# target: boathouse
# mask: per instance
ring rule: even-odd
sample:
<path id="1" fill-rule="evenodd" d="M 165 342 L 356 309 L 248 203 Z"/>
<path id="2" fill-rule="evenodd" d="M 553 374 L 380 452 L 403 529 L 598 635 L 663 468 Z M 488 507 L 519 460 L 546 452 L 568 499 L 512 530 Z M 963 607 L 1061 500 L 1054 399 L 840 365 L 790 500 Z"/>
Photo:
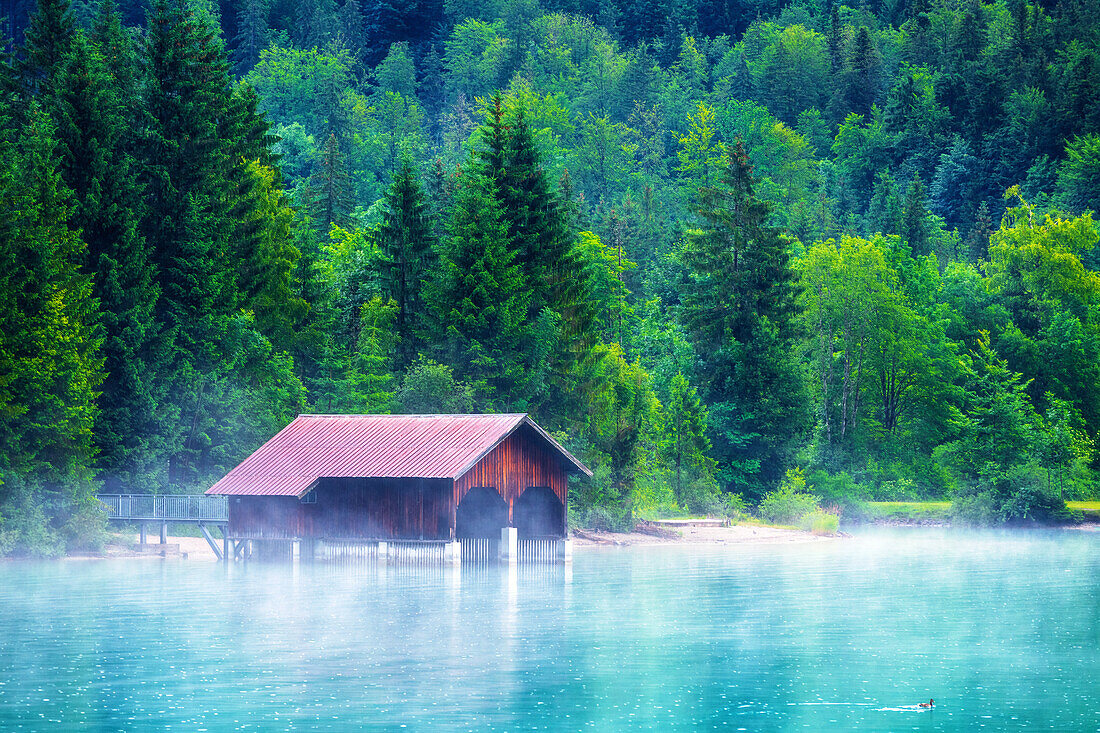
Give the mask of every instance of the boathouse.
<path id="1" fill-rule="evenodd" d="M 358 542 L 399 544 L 454 542 L 464 540 L 498 540 L 509 527 L 518 541 L 566 537 L 567 475 L 592 473 L 526 414 L 476 414 L 472 415 L 301 415 L 205 492 L 228 497 L 227 536 L 235 540 L 290 540 L 330 546 Z"/>

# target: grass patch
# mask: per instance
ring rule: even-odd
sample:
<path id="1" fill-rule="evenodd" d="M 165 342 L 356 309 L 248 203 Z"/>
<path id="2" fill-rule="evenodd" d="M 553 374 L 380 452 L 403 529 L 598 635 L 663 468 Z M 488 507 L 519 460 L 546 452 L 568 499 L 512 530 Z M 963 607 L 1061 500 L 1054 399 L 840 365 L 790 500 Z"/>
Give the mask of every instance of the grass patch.
<path id="1" fill-rule="evenodd" d="M 837 533 L 839 526 L 839 520 L 838 515 L 820 510 L 816 510 L 803 516 L 799 521 L 799 526 L 802 530 L 811 532 L 815 535 L 824 536 L 831 536 Z"/>
<path id="2" fill-rule="evenodd" d="M 770 522 L 760 518 L 748 515 L 746 515 L 732 521 L 732 524 L 767 528 L 795 530 L 800 528 L 792 524 L 781 524 Z"/>
<path id="3" fill-rule="evenodd" d="M 920 502 L 869 502 L 873 518 L 888 521 L 923 523 L 942 523 L 950 521 L 951 507 L 951 501 L 924 501 Z"/>
<path id="4" fill-rule="evenodd" d="M 1086 521 L 1100 521 L 1100 501 L 1067 501 L 1066 504 L 1069 509 L 1082 512 Z"/>

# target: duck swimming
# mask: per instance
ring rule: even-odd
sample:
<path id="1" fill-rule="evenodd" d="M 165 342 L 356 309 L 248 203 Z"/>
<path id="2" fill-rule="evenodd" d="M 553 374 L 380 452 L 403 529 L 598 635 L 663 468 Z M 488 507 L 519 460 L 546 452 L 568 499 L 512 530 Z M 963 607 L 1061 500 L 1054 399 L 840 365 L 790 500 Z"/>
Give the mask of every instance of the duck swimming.
<path id="1" fill-rule="evenodd" d="M 919 703 L 919 707 L 922 708 L 930 708 L 934 707 L 934 699 L 930 699 L 928 703 Z"/>

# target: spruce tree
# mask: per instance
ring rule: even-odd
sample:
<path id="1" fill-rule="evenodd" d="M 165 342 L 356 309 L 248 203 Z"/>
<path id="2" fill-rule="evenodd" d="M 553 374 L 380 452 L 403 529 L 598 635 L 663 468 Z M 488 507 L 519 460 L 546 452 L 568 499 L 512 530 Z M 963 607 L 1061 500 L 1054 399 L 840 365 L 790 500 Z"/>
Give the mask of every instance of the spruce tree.
<path id="1" fill-rule="evenodd" d="M 310 179 L 309 186 L 312 196 L 309 206 L 310 214 L 319 237 L 326 238 L 333 225 L 347 226 L 354 203 L 352 196 L 350 179 L 339 143 L 335 134 L 330 134 L 321 154 L 316 170 Z"/>
<path id="2" fill-rule="evenodd" d="M 884 171 L 876 175 L 873 191 L 867 214 L 867 230 L 873 233 L 878 232 L 886 234 L 898 234 L 902 227 L 902 204 L 894 190 L 894 180 L 888 172 Z"/>
<path id="3" fill-rule="evenodd" d="M 786 236 L 767 223 L 772 206 L 756 197 L 751 167 L 739 141 L 734 150 L 727 150 L 727 163 L 720 186 L 701 189 L 695 212 L 700 226 L 688 232 L 679 258 L 686 270 L 678 316 L 693 343 L 696 356 L 696 381 L 702 389 L 711 414 L 711 434 L 721 477 L 727 489 L 759 494 L 780 474 L 779 468 L 809 419 L 804 390 L 793 354 L 796 286 L 790 265 Z"/>
<path id="4" fill-rule="evenodd" d="M 550 180 L 522 107 L 507 110 L 499 94 L 494 96 L 480 132 L 482 146 L 474 159 L 479 172 L 489 180 L 494 198 L 498 202 L 525 293 L 531 341 L 518 345 L 532 367 L 524 388 L 527 408 L 537 411 L 542 403 L 563 405 L 578 398 L 579 365 L 591 357 L 595 345 L 597 308 L 586 292 L 585 264 L 577 251 L 573 208 Z"/>
<path id="5" fill-rule="evenodd" d="M 70 531 L 77 524 L 93 525 L 93 427 L 97 412 L 95 397 L 103 375 L 91 277 L 79 270 L 85 246 L 68 224 L 72 201 L 58 171 L 58 148 L 49 116 L 34 103 L 26 112 L 26 123 L 16 126 L 4 100 L 0 104 L 0 207 L 6 214 L 0 218 L 0 477 L 0 555 L 12 550 L 47 555 L 58 552 L 66 530 L 71 545 L 83 542 Z M 70 522 L 80 515 L 88 522 Z"/>
<path id="6" fill-rule="evenodd" d="M 569 264 L 574 235 L 568 216 L 568 212 L 541 163 L 541 157 L 522 107 L 517 108 L 510 119 L 504 119 L 498 97 L 490 114 L 491 146 L 484 159 L 486 173 L 495 172 L 495 180 L 505 222 L 524 277 L 531 290 L 530 309 L 537 314 L 544 306 L 560 311 L 567 301 L 562 268 Z M 503 149 L 496 148 L 503 142 Z"/>
<path id="7" fill-rule="evenodd" d="M 136 132 L 133 128 L 139 127 L 134 122 L 139 116 L 138 86 L 140 73 L 138 68 L 137 51 L 130 32 L 124 27 L 116 0 L 101 0 L 88 38 L 103 60 L 103 69 L 113 78 L 115 92 L 127 116 L 127 129 L 122 133 L 128 137 L 127 144 L 131 149 L 135 148 Z"/>
<path id="8" fill-rule="evenodd" d="M 37 8 L 30 18 L 20 66 L 25 83 L 30 94 L 52 97 L 60 91 L 63 70 L 75 36 L 76 31 L 69 0 L 38 0 Z M 44 104 L 49 112 L 48 105 Z"/>
<path id="9" fill-rule="evenodd" d="M 674 473 L 674 494 L 679 504 L 692 510 L 697 507 L 689 506 L 696 497 L 689 489 L 690 476 L 694 469 L 705 468 L 707 463 L 706 454 L 710 447 L 710 442 L 706 435 L 707 425 L 707 410 L 695 390 L 681 371 L 670 382 L 668 404 L 665 410 L 664 435 L 665 451 Z"/>
<path id="10" fill-rule="evenodd" d="M 66 64 L 59 127 L 64 153 L 61 160 L 61 172 L 75 199 L 69 225 L 80 232 L 86 246 L 85 270 L 92 276 L 104 332 L 103 354 L 106 371 L 95 434 L 100 474 L 106 490 L 120 492 L 146 491 L 159 482 L 154 478 L 164 466 L 165 448 L 160 411 L 163 407 L 164 385 L 156 376 L 165 365 L 164 344 L 154 315 L 159 293 L 145 243 L 137 228 L 143 214 L 142 190 L 136 183 L 137 165 L 127 150 L 130 142 L 126 109 L 115 79 L 109 73 L 101 54 L 78 32 Z"/>
<path id="11" fill-rule="evenodd" d="M 238 167 L 244 165 L 241 146 L 229 137 L 242 126 L 234 110 L 225 53 L 209 20 L 197 14 L 186 0 L 158 0 L 150 15 L 144 59 L 148 72 L 145 95 L 144 156 L 147 211 L 140 230 L 150 245 L 161 292 L 156 317 L 172 342 L 170 365 L 163 375 L 170 385 L 170 402 L 176 417 L 164 420 L 171 433 L 168 481 L 175 486 L 202 481 L 207 461 L 223 436 L 211 435 L 212 412 L 230 404 L 228 378 L 235 373 L 241 345 L 237 280 L 239 268 L 235 238 L 240 221 L 234 214 L 239 195 Z"/>
<path id="12" fill-rule="evenodd" d="M 857 32 L 842 84 L 846 111 L 865 115 L 869 114 L 878 92 L 879 74 L 882 64 L 882 58 L 867 27 L 861 26 Z"/>
<path id="13" fill-rule="evenodd" d="M 930 228 L 928 219 L 929 215 L 926 205 L 924 184 L 919 175 L 915 175 L 907 191 L 902 213 L 902 229 L 899 233 L 909 245 L 914 256 L 924 256 L 931 252 Z"/>
<path id="14" fill-rule="evenodd" d="M 522 274 L 509 240 L 508 231 L 490 178 L 471 171 L 460 184 L 436 274 L 427 288 L 426 299 L 431 315 L 430 330 L 440 360 L 454 367 L 456 376 L 473 385 L 485 407 L 510 407 L 520 398 L 513 388 L 524 380 L 526 365 L 519 347 L 524 337 L 527 303 Z"/>
<path id="15" fill-rule="evenodd" d="M 987 201 L 982 201 L 978 208 L 973 225 L 965 240 L 966 250 L 972 262 L 976 263 L 988 260 L 990 239 L 994 230 Z"/>
<path id="16" fill-rule="evenodd" d="M 233 57 L 235 73 L 243 77 L 253 68 L 260 58 L 260 54 L 268 45 L 270 33 L 268 18 L 270 10 L 270 0 L 242 0 L 237 10 L 237 32 L 234 41 Z"/>
<path id="17" fill-rule="evenodd" d="M 425 329 L 423 324 L 424 310 L 422 289 L 435 265 L 435 245 L 434 226 L 418 179 L 410 163 L 406 158 L 385 195 L 383 221 L 375 236 L 385 263 L 382 280 L 385 295 L 397 304 L 395 326 L 397 337 L 397 367 L 400 372 L 412 363 L 421 349 L 421 340 Z"/>
<path id="18" fill-rule="evenodd" d="M 391 412 L 394 406 L 395 382 L 392 358 L 395 346 L 394 327 L 398 309 L 395 300 L 386 301 L 377 296 L 362 306 L 360 333 L 355 354 L 352 358 L 349 373 L 349 407 L 351 411 L 370 414 L 385 414 Z"/>
<path id="19" fill-rule="evenodd" d="M 755 196 L 751 167 L 739 140 L 734 149 L 727 149 L 723 180 L 719 186 L 701 189 L 695 211 L 702 226 L 689 231 L 680 257 L 690 274 L 683 287 L 681 318 L 701 347 L 721 348 L 728 338 L 743 342 L 752 338 L 756 326 L 765 319 L 789 336 L 796 292 L 790 267 L 786 239 L 778 229 L 767 224 L 773 206 Z"/>

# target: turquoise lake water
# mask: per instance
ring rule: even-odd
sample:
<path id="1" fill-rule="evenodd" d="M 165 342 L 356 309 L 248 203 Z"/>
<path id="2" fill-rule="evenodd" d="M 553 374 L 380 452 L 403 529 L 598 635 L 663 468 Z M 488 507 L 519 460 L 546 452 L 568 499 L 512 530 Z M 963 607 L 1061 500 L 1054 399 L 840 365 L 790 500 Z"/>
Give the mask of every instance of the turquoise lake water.
<path id="1" fill-rule="evenodd" d="M 255 564 L 229 567 L 190 561 L 107 561 L 0 564 L 0 730 L 556 730 L 939 731 L 1100 730 L 1100 533 L 1080 531 L 969 534 L 942 530 L 869 531 L 851 539 L 807 544 L 578 550 L 573 567 L 465 568 L 458 572 Z M 936 698 L 932 711 L 915 705 Z"/>

